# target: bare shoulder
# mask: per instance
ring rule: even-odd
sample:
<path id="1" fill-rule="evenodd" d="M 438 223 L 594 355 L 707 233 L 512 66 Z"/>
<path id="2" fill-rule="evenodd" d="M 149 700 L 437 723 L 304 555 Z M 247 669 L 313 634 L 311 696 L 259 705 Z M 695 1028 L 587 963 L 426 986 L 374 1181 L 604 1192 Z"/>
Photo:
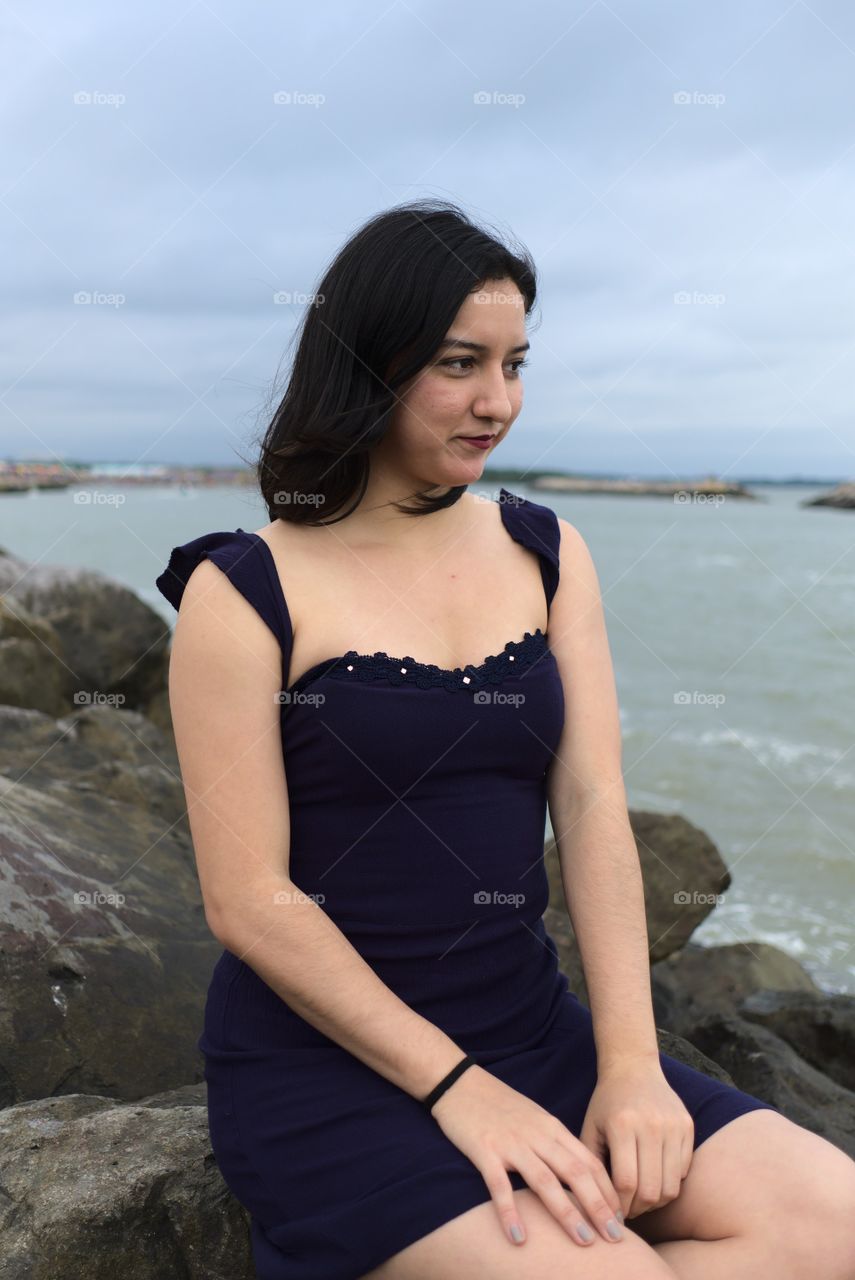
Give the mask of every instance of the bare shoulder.
<path id="1" fill-rule="evenodd" d="M 172 671 L 179 667 L 188 678 L 198 669 L 196 663 L 203 660 L 207 671 L 218 669 L 221 675 L 228 669 L 260 662 L 268 669 L 274 669 L 278 645 L 270 629 L 255 609 L 235 587 L 224 572 L 206 556 L 190 572 L 182 595 L 173 637 L 170 664 Z"/>
<path id="2" fill-rule="evenodd" d="M 298 524 L 292 521 L 277 518 L 253 532 L 266 543 L 277 562 L 283 561 L 291 565 L 299 565 L 300 561 L 313 547 L 320 544 L 320 529 L 310 524 Z"/>
<path id="3" fill-rule="evenodd" d="M 577 528 L 563 517 L 555 515 L 559 526 L 561 537 L 561 554 L 571 554 L 580 550 L 588 551 L 583 536 Z"/>
<path id="4" fill-rule="evenodd" d="M 253 531 L 255 535 L 260 537 L 269 542 L 273 531 L 282 527 L 287 522 L 277 519 L 258 529 Z"/>
<path id="5" fill-rule="evenodd" d="M 595 792 L 606 794 L 622 784 L 620 720 L 616 686 L 602 599 L 592 556 L 581 533 L 570 522 L 558 517 L 561 534 L 559 582 L 550 610 L 550 649 L 555 657 L 563 685 L 566 713 L 564 730 L 555 758 L 562 767 L 550 767 L 549 800 L 555 829 L 572 825 L 566 814 L 563 818 L 554 807 Z"/>
<path id="6" fill-rule="evenodd" d="M 557 593 L 562 599 L 572 595 L 578 604 L 580 587 L 588 597 L 588 604 L 599 597 L 599 585 L 597 573 L 591 552 L 583 536 L 577 527 L 562 517 L 556 516 L 560 531 L 559 566 L 559 581 Z"/>

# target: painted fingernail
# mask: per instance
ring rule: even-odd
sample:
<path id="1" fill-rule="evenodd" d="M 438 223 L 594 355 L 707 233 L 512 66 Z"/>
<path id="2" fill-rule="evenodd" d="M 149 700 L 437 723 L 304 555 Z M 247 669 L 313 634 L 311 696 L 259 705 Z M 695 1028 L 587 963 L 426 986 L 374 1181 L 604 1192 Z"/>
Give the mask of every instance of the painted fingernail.
<path id="1" fill-rule="evenodd" d="M 512 1240 L 516 1243 L 522 1242 L 524 1238 L 524 1234 L 521 1228 L 518 1224 L 515 1223 L 510 1226 L 510 1233 Z"/>
<path id="2" fill-rule="evenodd" d="M 594 1238 L 593 1233 L 586 1223 L 580 1222 L 577 1226 L 577 1233 L 584 1242 L 589 1242 Z"/>
<path id="3" fill-rule="evenodd" d="M 622 1210 L 617 1210 L 616 1217 L 622 1225 L 625 1221 L 625 1217 Z"/>
<path id="4" fill-rule="evenodd" d="M 622 1238 L 622 1233 L 616 1220 L 612 1217 L 606 1224 L 607 1231 L 611 1238 L 616 1240 Z"/>

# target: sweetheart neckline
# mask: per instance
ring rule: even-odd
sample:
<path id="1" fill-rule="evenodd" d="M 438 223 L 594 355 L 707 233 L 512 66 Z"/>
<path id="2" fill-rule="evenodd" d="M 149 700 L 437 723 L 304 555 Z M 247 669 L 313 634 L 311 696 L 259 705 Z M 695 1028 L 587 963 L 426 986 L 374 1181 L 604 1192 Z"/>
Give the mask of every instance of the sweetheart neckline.
<path id="1" fill-rule="evenodd" d="M 313 665 L 283 691 L 289 695 L 318 675 L 327 674 L 327 668 L 333 669 L 337 664 L 351 659 L 362 663 L 383 660 L 390 664 L 408 663 L 410 675 L 417 674 L 424 678 L 450 683 L 458 677 L 462 679 L 467 672 L 478 680 L 485 676 L 514 649 L 525 651 L 526 645 L 539 639 L 543 641 L 545 652 L 550 653 L 547 630 L 537 627 L 534 632 L 526 631 L 521 639 L 508 641 L 499 654 L 490 654 L 478 663 L 450 669 L 431 663 L 418 662 L 408 655 L 399 658 L 380 651 L 370 654 L 361 654 L 351 650 Z M 293 624 L 273 551 L 265 539 L 255 532 L 238 528 L 235 532 L 249 538 L 256 544 L 260 544 L 264 561 L 277 590 L 277 595 L 284 613 L 289 634 L 293 634 Z M 499 503 L 501 521 L 514 541 L 518 541 L 506 518 L 507 504 Z M 536 551 L 543 571 L 542 553 Z M 509 493 L 503 487 L 501 493 Z"/>
<path id="2" fill-rule="evenodd" d="M 538 639 L 548 640 L 548 632 L 538 627 L 533 631 L 526 631 L 520 639 L 508 641 L 499 653 L 487 655 L 482 661 L 449 669 L 433 663 L 418 661 L 408 655 L 400 657 L 379 650 L 369 654 L 358 653 L 353 650 L 323 660 L 311 666 L 289 685 L 285 693 L 290 694 L 322 673 L 327 674 L 327 668 L 333 668 L 338 664 L 347 661 L 370 662 L 376 660 L 384 660 L 391 664 L 407 663 L 408 672 L 449 679 L 469 673 L 478 676 L 484 673 L 513 650 L 522 649 L 528 642 Z"/>

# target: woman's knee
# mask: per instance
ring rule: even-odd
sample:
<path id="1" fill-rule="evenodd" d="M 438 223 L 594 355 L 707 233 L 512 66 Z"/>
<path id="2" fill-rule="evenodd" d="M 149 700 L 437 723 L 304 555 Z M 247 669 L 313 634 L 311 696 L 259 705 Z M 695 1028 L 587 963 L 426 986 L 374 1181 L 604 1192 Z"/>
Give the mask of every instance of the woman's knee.
<path id="1" fill-rule="evenodd" d="M 788 1212 L 784 1216 L 792 1246 L 802 1261 L 804 1277 L 821 1275 L 832 1280 L 855 1280 L 855 1164 L 841 1149 L 819 1138 L 814 1146 L 815 1162 L 803 1182 L 789 1182 Z"/>

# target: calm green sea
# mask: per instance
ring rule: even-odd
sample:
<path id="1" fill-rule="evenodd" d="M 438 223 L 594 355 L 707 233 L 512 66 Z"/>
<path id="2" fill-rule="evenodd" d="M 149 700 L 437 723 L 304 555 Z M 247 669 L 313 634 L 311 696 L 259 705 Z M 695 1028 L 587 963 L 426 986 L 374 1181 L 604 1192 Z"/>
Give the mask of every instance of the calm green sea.
<path id="1" fill-rule="evenodd" d="M 855 729 L 855 513 L 798 507 L 813 491 L 797 487 L 756 488 L 759 502 L 677 503 L 665 498 L 596 496 L 556 497 L 530 492 L 577 526 L 591 549 L 600 577 L 621 706 L 625 775 L 631 807 L 681 814 L 711 835 L 731 869 L 734 883 L 721 904 L 693 937 L 700 943 L 766 940 L 797 956 L 824 987 L 855 993 Z M 172 623 L 175 613 L 153 586 L 172 546 L 211 531 L 260 528 L 268 517 L 250 489 L 121 489 L 121 505 L 74 503 L 72 491 L 0 497 L 0 546 L 25 558 L 96 568 L 124 582 Z"/>

